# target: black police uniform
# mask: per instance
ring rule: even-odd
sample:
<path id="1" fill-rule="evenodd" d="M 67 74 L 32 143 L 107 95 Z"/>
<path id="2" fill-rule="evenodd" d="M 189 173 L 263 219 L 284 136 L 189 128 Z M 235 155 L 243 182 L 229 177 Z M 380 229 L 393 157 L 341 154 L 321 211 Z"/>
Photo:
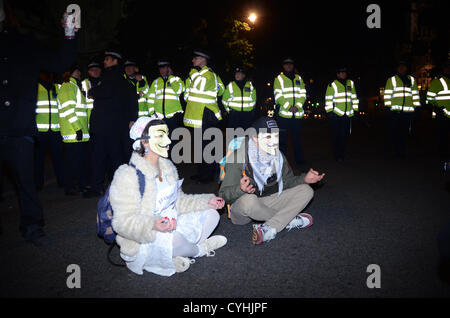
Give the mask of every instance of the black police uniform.
<path id="1" fill-rule="evenodd" d="M 129 133 L 129 122 L 137 120 L 138 108 L 138 103 L 135 90 L 127 81 L 123 76 L 122 69 L 118 64 L 112 67 L 104 69 L 101 76 L 99 85 L 91 89 L 88 94 L 94 99 L 94 104 L 90 120 L 90 130 L 92 151 L 91 154 L 91 183 L 92 191 L 87 196 L 102 194 L 104 190 L 104 179 L 107 168 L 111 177 L 114 172 L 121 164 L 125 163 L 123 142 L 125 138 Z"/>

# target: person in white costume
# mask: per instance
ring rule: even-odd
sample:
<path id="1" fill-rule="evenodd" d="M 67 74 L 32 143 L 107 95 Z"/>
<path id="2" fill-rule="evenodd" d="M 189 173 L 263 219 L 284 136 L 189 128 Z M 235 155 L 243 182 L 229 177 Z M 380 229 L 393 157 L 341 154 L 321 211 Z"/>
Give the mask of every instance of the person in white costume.
<path id="1" fill-rule="evenodd" d="M 130 137 L 134 140 L 133 147 L 134 151 L 130 160 L 130 165 L 122 165 L 116 170 L 110 189 L 110 200 L 114 213 L 112 223 L 113 229 L 117 234 L 116 241 L 120 248 L 120 255 L 125 261 L 128 269 L 141 276 L 144 270 L 163 276 L 170 276 L 177 272 L 182 272 L 188 269 L 197 257 L 215 255 L 215 250 L 225 245 L 227 240 L 224 236 L 218 235 L 209 237 L 219 223 L 219 215 L 216 209 L 221 209 L 224 205 L 224 200 L 212 194 L 186 194 L 180 189 L 183 180 L 179 180 L 177 169 L 171 161 L 167 159 L 170 141 L 168 128 L 164 121 L 155 117 L 140 117 L 131 128 Z M 136 169 L 140 170 L 145 177 L 145 189 L 141 198 L 139 181 Z"/>

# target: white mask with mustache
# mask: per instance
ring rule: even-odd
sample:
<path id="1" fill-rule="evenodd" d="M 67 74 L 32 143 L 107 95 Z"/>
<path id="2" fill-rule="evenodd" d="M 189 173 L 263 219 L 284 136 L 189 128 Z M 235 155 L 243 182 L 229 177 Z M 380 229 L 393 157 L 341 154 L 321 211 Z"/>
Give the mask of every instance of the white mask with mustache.
<path id="1" fill-rule="evenodd" d="M 148 134 L 149 136 L 148 142 L 151 151 L 157 154 L 162 157 L 167 158 L 169 154 L 169 146 L 171 143 L 169 136 L 169 130 L 167 125 L 162 124 L 158 125 L 150 126 Z"/>
<path id="2" fill-rule="evenodd" d="M 259 148 L 269 154 L 273 156 L 275 155 L 278 149 L 279 145 L 279 133 L 258 133 L 257 138 Z"/>

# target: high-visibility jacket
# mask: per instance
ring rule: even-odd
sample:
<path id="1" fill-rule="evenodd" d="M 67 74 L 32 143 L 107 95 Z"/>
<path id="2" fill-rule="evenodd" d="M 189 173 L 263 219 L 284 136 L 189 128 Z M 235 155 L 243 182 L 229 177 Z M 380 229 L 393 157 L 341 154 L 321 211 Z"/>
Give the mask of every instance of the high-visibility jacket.
<path id="1" fill-rule="evenodd" d="M 180 98 L 181 94 L 185 91 L 184 83 L 181 78 L 171 75 L 165 80 L 161 77 L 159 77 L 153 81 L 149 88 L 149 92 L 147 98 L 147 102 L 150 108 L 154 109 L 155 114 L 160 118 L 169 118 L 173 117 L 177 113 L 184 113 L 180 102 Z"/>
<path id="2" fill-rule="evenodd" d="M 85 98 L 75 79 L 71 77 L 69 82 L 66 82 L 61 85 L 58 95 L 60 124 L 60 131 L 64 142 L 69 143 L 80 142 L 76 140 L 76 131 L 82 130 L 83 136 L 82 142 L 88 141 L 90 137 L 88 127 L 88 118 Z"/>
<path id="3" fill-rule="evenodd" d="M 436 107 L 442 108 L 444 115 L 448 118 L 450 118 L 450 89 L 449 91 L 450 83 L 450 79 L 444 76 L 438 79 L 433 79 L 430 84 L 427 94 L 427 99 L 429 103 Z M 435 113 L 433 111 L 433 117 L 435 117 Z"/>
<path id="4" fill-rule="evenodd" d="M 306 99 L 306 93 L 305 84 L 302 78 L 296 73 L 293 81 L 282 73 L 275 78 L 274 85 L 274 91 L 275 103 L 280 106 L 279 111 L 279 116 L 286 118 L 302 118 L 304 114 L 303 105 Z M 295 113 L 291 112 L 290 110 L 294 105 L 297 109 Z"/>
<path id="5" fill-rule="evenodd" d="M 124 78 L 127 79 L 130 84 L 136 87 L 136 92 L 138 96 L 138 117 L 149 116 L 153 114 L 154 110 L 152 107 L 152 105 L 148 103 L 147 97 L 149 93 L 149 85 L 147 80 L 145 76 L 142 75 L 142 81 L 140 81 L 134 80 L 130 78 L 125 74 L 124 73 Z"/>
<path id="6" fill-rule="evenodd" d="M 227 86 L 222 97 L 222 102 L 228 112 L 230 111 L 230 109 L 237 111 L 244 111 L 248 112 L 253 110 L 256 103 L 256 91 L 251 82 L 252 81 L 247 81 L 242 89 L 237 85 L 235 81 L 231 81 Z"/>
<path id="7" fill-rule="evenodd" d="M 88 118 L 88 124 L 89 124 L 92 111 L 94 103 L 94 99 L 88 97 L 88 91 L 92 88 L 92 84 L 89 79 L 90 78 L 87 78 L 82 81 L 82 91 L 85 98 L 85 102 L 87 110 Z"/>
<path id="8" fill-rule="evenodd" d="M 42 84 L 38 83 L 38 87 L 36 109 L 36 121 L 37 127 L 39 132 L 46 132 L 51 130 L 56 132 L 60 130 L 57 94 L 59 89 L 59 85 L 54 83 L 55 91 L 47 90 Z"/>
<path id="9" fill-rule="evenodd" d="M 353 81 L 347 78 L 345 85 L 344 85 L 337 79 L 330 83 L 327 87 L 325 99 L 325 108 L 326 112 L 333 112 L 339 116 L 345 116 L 351 117 L 354 115 L 354 111 L 358 111 L 359 103 L 356 92 L 355 86 Z"/>
<path id="10" fill-rule="evenodd" d="M 206 66 L 199 71 L 195 69 L 191 69 L 189 77 L 186 81 L 186 88 L 185 99 L 187 102 L 184 118 L 184 125 L 189 127 L 198 128 L 202 128 L 202 122 L 204 109 L 207 108 L 213 112 L 218 120 L 222 120 L 221 113 L 217 103 L 217 97 L 223 95 L 225 89 L 223 83 L 218 75 L 214 73 L 211 69 Z"/>
<path id="11" fill-rule="evenodd" d="M 411 75 L 407 75 L 411 82 L 411 87 L 406 87 L 405 85 L 398 75 L 396 75 L 389 78 L 386 83 L 384 91 L 384 103 L 386 107 L 390 107 L 390 111 L 394 111 L 413 112 L 415 108 L 420 106 L 420 98 L 417 86 L 416 80 Z"/>

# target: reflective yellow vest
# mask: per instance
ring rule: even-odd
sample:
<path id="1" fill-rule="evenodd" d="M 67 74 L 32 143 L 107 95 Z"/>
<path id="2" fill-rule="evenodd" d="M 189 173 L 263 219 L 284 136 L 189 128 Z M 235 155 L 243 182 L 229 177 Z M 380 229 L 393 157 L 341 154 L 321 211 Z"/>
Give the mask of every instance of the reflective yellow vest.
<path id="1" fill-rule="evenodd" d="M 207 108 L 213 112 L 218 120 L 222 120 L 221 113 L 217 103 L 217 97 L 223 95 L 224 91 L 224 86 L 219 76 L 206 66 L 199 71 L 192 69 L 189 77 L 186 81 L 186 91 L 185 98 L 187 102 L 184 118 L 184 125 L 189 127 L 198 128 L 202 128 L 202 122 L 204 109 Z"/>
<path id="2" fill-rule="evenodd" d="M 450 86 L 450 82 L 449 78 L 444 76 L 438 79 L 433 79 L 430 84 L 427 94 L 427 99 L 429 103 L 436 107 L 442 108 L 444 115 L 448 118 L 450 118 L 450 92 L 449 88 Z M 435 117 L 435 113 L 433 111 L 433 117 Z"/>
<path id="3" fill-rule="evenodd" d="M 384 102 L 385 106 L 390 108 L 391 111 L 413 112 L 415 108 L 420 106 L 420 98 L 416 82 L 413 76 L 408 75 L 411 82 L 411 87 L 406 87 L 403 82 L 398 75 L 390 77 L 387 81 L 384 91 Z"/>
<path id="4" fill-rule="evenodd" d="M 42 84 L 38 83 L 38 87 L 36 109 L 36 124 L 39 132 L 46 132 L 50 130 L 55 132 L 60 131 L 59 117 L 58 108 L 58 101 L 57 97 L 52 90 L 47 90 Z M 59 84 L 54 84 L 56 95 L 59 89 Z"/>
<path id="5" fill-rule="evenodd" d="M 325 108 L 326 112 L 333 112 L 339 116 L 348 115 L 346 116 L 351 117 L 354 115 L 354 111 L 358 111 L 359 101 L 357 97 L 356 92 L 355 86 L 353 81 L 349 79 L 346 80 L 346 85 L 343 85 L 340 81 L 336 79 L 332 83 L 328 85 L 326 92 Z"/>
<path id="6" fill-rule="evenodd" d="M 74 78 L 70 78 L 70 81 L 62 84 L 59 90 L 58 97 L 59 105 L 60 129 L 63 140 L 64 143 L 85 142 L 89 140 L 88 121 L 87 109 L 84 95 L 83 95 Z M 83 138 L 80 142 L 76 140 L 76 131 L 81 129 L 83 133 Z"/>
<path id="7" fill-rule="evenodd" d="M 131 80 L 125 73 L 123 78 L 127 79 L 130 84 L 136 87 L 136 92 L 138 96 L 138 117 L 149 116 L 153 114 L 154 110 L 148 102 L 147 97 L 149 93 L 149 87 L 148 82 L 145 76 L 142 76 L 142 81 L 140 82 L 137 81 L 136 83 Z M 143 84 L 140 83 L 143 81 Z"/>
<path id="8" fill-rule="evenodd" d="M 88 92 L 92 87 L 91 82 L 90 84 L 89 78 L 87 78 L 82 81 L 82 91 L 85 98 L 85 101 L 87 110 L 88 118 L 88 124 L 89 124 L 92 111 L 94 103 L 94 99 L 89 98 L 88 96 Z"/>
<path id="9" fill-rule="evenodd" d="M 147 102 L 150 108 L 154 109 L 155 114 L 160 118 L 169 118 L 173 117 L 177 113 L 184 113 L 180 101 L 180 96 L 185 90 L 184 84 L 180 77 L 170 75 L 165 82 L 161 76 L 154 80 L 149 89 L 149 93 L 147 98 Z"/>
<path id="10" fill-rule="evenodd" d="M 296 73 L 293 80 L 287 77 L 282 73 L 277 76 L 274 82 L 274 91 L 275 103 L 280 106 L 279 111 L 279 116 L 286 118 L 302 118 L 304 115 L 303 105 L 306 99 L 306 93 L 305 84 L 301 77 Z M 295 113 L 291 112 L 290 109 L 294 105 L 297 109 Z"/>
<path id="11" fill-rule="evenodd" d="M 222 97 L 222 102 L 228 113 L 231 109 L 237 111 L 243 111 L 248 112 L 253 110 L 256 103 L 256 91 L 250 81 L 246 82 L 242 91 L 235 81 L 233 81 L 228 84 Z"/>

